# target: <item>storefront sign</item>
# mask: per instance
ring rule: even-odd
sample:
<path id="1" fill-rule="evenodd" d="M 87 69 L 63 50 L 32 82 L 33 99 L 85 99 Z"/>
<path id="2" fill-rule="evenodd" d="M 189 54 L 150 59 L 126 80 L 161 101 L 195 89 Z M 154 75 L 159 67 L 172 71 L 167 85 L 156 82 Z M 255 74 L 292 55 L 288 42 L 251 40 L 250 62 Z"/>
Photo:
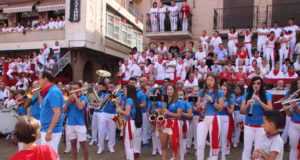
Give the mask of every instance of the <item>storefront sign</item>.
<path id="1" fill-rule="evenodd" d="M 70 0 L 70 14 L 69 21 L 72 22 L 78 22 L 80 19 L 80 0 Z"/>

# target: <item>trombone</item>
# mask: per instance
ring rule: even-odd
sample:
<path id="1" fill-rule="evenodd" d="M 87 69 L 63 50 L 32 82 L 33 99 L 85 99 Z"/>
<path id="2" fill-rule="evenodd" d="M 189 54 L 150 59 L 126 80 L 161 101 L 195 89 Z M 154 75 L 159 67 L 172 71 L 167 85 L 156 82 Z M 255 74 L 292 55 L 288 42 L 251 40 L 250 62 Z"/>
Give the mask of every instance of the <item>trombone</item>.
<path id="1" fill-rule="evenodd" d="M 288 104 L 294 102 L 295 102 L 296 102 L 296 103 L 297 105 L 300 104 L 300 102 L 297 102 L 295 101 L 299 101 L 300 99 L 300 98 L 297 99 L 287 100 L 282 103 L 283 107 L 279 110 L 281 112 L 287 110 L 289 110 L 292 106 Z M 300 109 L 299 105 L 298 108 Z"/>
<path id="2" fill-rule="evenodd" d="M 279 100 L 273 103 L 276 104 L 281 103 L 285 102 L 285 101 L 290 99 L 296 95 L 296 92 L 297 94 L 300 90 L 299 88 L 298 90 L 294 92 L 294 93 L 289 96 L 289 98 L 284 98 L 286 97 L 279 99 L 281 100 Z"/>
<path id="3" fill-rule="evenodd" d="M 78 90 L 68 91 L 67 89 L 63 89 L 62 91 L 63 95 L 63 99 L 66 101 L 70 98 L 70 94 L 77 93 L 77 92 L 81 92 L 81 94 L 83 94 L 87 93 L 87 89 L 90 87 L 84 87 L 86 88 L 76 89 Z"/>
<path id="4" fill-rule="evenodd" d="M 41 88 L 40 87 L 35 89 L 29 90 L 28 88 L 25 92 L 25 95 L 22 96 L 15 100 L 15 103 L 9 106 L 6 107 L 8 108 L 13 108 L 11 107 L 17 106 L 21 104 L 27 100 L 30 99 L 32 99 L 35 94 L 39 91 L 41 91 Z M 18 101 L 24 97 L 26 96 L 27 97 L 20 102 Z"/>

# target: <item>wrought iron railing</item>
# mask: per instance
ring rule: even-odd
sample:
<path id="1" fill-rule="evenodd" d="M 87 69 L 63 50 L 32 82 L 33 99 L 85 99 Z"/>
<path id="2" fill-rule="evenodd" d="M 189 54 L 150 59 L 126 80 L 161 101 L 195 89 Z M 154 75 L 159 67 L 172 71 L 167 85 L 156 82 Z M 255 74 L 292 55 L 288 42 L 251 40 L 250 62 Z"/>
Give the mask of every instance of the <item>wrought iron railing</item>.
<path id="1" fill-rule="evenodd" d="M 157 23 L 158 31 L 156 32 L 160 32 L 160 22 L 159 13 L 147 13 L 145 17 L 147 19 L 146 26 L 146 32 L 154 32 L 152 28 L 151 19 L 150 17 L 153 15 L 156 15 L 157 19 Z M 170 12 L 166 12 L 165 14 L 165 18 L 163 23 L 164 27 L 164 32 L 168 32 L 171 31 L 171 23 L 170 18 L 171 14 Z M 176 23 L 177 28 L 176 31 L 182 31 L 183 29 L 183 15 L 181 11 L 177 11 L 175 15 L 176 15 L 177 19 L 177 25 Z M 188 24 L 187 31 L 190 31 L 191 33 L 192 19 L 193 15 L 189 12 L 187 13 L 191 16 L 187 18 L 188 20 Z M 174 14 L 174 13 L 175 12 L 171 13 Z"/>
<path id="2" fill-rule="evenodd" d="M 71 62 L 71 55 L 69 50 L 64 56 L 60 58 L 60 60 L 56 63 L 54 65 L 52 72 L 55 77 Z"/>
<path id="3" fill-rule="evenodd" d="M 279 25 L 282 26 L 288 25 L 288 18 L 293 18 L 295 19 L 295 23 L 300 24 L 300 2 L 298 2 L 296 3 L 279 4 L 269 5 L 267 7 L 267 23 L 270 28 L 271 25 L 272 27 L 274 22 L 279 22 Z"/>
<path id="4" fill-rule="evenodd" d="M 249 6 L 247 7 L 243 7 L 223 8 L 215 8 L 214 11 L 214 29 L 228 29 L 233 26 L 236 28 L 247 28 L 245 27 L 257 28 L 258 24 L 258 7 L 256 6 Z"/>
<path id="5" fill-rule="evenodd" d="M 140 22 L 143 22 L 143 14 L 141 13 L 137 10 L 132 2 L 128 2 L 127 4 L 126 2 L 126 9 L 134 16 L 139 19 Z"/>

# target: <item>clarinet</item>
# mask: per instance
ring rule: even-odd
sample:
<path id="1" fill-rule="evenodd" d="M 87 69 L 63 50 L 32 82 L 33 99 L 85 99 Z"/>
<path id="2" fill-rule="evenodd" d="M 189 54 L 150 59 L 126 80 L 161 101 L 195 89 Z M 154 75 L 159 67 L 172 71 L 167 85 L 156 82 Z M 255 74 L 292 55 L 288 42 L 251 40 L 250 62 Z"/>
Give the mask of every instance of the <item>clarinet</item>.
<path id="1" fill-rule="evenodd" d="M 255 103 L 251 104 L 250 110 L 248 114 L 249 117 L 252 117 L 253 115 L 253 108 L 254 104 Z M 253 94 L 251 99 L 253 99 L 254 95 L 256 94 L 256 90 L 254 90 Z"/>
<path id="2" fill-rule="evenodd" d="M 204 119 L 205 110 L 204 112 L 205 107 L 204 105 L 203 110 L 202 114 L 199 116 L 199 122 L 202 122 Z M 205 96 L 206 98 L 207 92 L 203 97 L 201 101 L 201 102 L 205 101 Z M 199 114 L 201 112 L 199 109 Z"/>

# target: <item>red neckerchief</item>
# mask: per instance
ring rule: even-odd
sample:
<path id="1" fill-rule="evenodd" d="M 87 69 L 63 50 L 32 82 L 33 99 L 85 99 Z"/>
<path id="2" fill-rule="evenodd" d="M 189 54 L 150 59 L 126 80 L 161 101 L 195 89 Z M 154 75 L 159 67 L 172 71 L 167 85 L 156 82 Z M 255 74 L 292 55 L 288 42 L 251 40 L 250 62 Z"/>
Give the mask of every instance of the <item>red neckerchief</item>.
<path id="1" fill-rule="evenodd" d="M 189 58 L 187 57 L 185 58 L 188 60 L 192 59 L 191 58 L 190 56 Z"/>
<path id="2" fill-rule="evenodd" d="M 258 55 L 254 55 L 254 57 L 256 60 L 259 56 Z"/>
<path id="3" fill-rule="evenodd" d="M 198 50 L 201 52 L 203 52 L 203 49 Z"/>
<path id="4" fill-rule="evenodd" d="M 9 98 L 9 100 L 16 100 L 16 98 Z"/>
<path id="5" fill-rule="evenodd" d="M 204 65 L 200 65 L 202 69 L 203 68 L 205 67 L 205 63 Z"/>
<path id="6" fill-rule="evenodd" d="M 251 33 L 249 31 L 246 31 L 246 36 L 247 36 Z"/>
<path id="7" fill-rule="evenodd" d="M 13 61 L 10 61 L 9 64 L 13 63 Z"/>
<path id="8" fill-rule="evenodd" d="M 141 91 L 144 93 L 146 93 L 146 88 L 145 87 L 141 87 Z"/>
<path id="9" fill-rule="evenodd" d="M 159 62 L 157 63 L 162 64 L 163 63 L 163 59 L 157 61 Z"/>
<path id="10" fill-rule="evenodd" d="M 255 68 L 257 67 L 257 65 L 253 65 L 252 63 L 252 67 Z"/>
<path id="11" fill-rule="evenodd" d="M 46 96 L 49 89 L 54 85 L 56 84 L 53 84 L 55 83 L 51 84 L 45 88 L 41 91 L 41 96 L 42 98 Z"/>
<path id="12" fill-rule="evenodd" d="M 234 34 L 234 32 L 231 32 L 229 33 Z"/>
<path id="13" fill-rule="evenodd" d="M 141 56 L 145 59 L 147 57 L 145 56 Z"/>
<path id="14" fill-rule="evenodd" d="M 173 59 L 171 59 L 168 61 L 173 61 Z"/>
<path id="15" fill-rule="evenodd" d="M 20 29 L 22 26 L 17 27 Z"/>
<path id="16" fill-rule="evenodd" d="M 43 26 L 46 26 L 46 24 L 43 24 Z"/>
<path id="17" fill-rule="evenodd" d="M 190 81 L 190 79 L 188 79 L 189 83 L 193 84 L 193 81 Z"/>
<path id="18" fill-rule="evenodd" d="M 279 70 L 275 70 L 274 68 L 273 72 L 274 76 L 278 76 L 277 75 L 279 72 Z"/>
<path id="19" fill-rule="evenodd" d="M 272 37 L 271 36 L 270 41 L 273 41 L 274 39 L 274 37 Z"/>
<path id="20" fill-rule="evenodd" d="M 136 51 L 134 51 L 133 54 L 134 56 L 136 53 Z"/>
<path id="21" fill-rule="evenodd" d="M 147 67 L 151 64 L 146 64 L 146 68 Z"/>
<path id="22" fill-rule="evenodd" d="M 71 100 L 71 104 L 75 104 L 76 101 L 75 100 Z M 81 96 L 77 96 L 78 100 L 80 97 Z"/>
<path id="23" fill-rule="evenodd" d="M 203 34 L 202 37 L 206 37 L 206 34 Z"/>
<path id="24" fill-rule="evenodd" d="M 163 5 L 159 8 L 163 8 L 165 6 Z"/>
<path id="25" fill-rule="evenodd" d="M 218 37 L 218 35 L 214 36 L 215 39 L 219 38 Z"/>
<path id="26" fill-rule="evenodd" d="M 149 56 L 151 57 L 152 58 L 156 55 L 153 54 Z"/>
<path id="27" fill-rule="evenodd" d="M 292 77 L 295 73 L 296 72 L 288 72 L 289 77 Z"/>
<path id="28" fill-rule="evenodd" d="M 157 6 L 153 6 L 153 8 L 157 8 Z"/>
<path id="29" fill-rule="evenodd" d="M 184 63 L 183 60 L 182 62 L 178 62 L 179 65 L 180 63 L 180 65 Z"/>
<path id="30" fill-rule="evenodd" d="M 44 50 L 48 49 L 46 48 L 48 47 L 44 47 Z"/>
<path id="31" fill-rule="evenodd" d="M 260 94 L 259 89 L 257 92 L 256 90 L 256 95 L 259 95 Z"/>
<path id="32" fill-rule="evenodd" d="M 128 64 L 128 63 L 123 65 L 125 65 L 127 68 Z"/>
<path id="33" fill-rule="evenodd" d="M 41 52 L 40 55 L 43 55 L 43 52 Z"/>
<path id="34" fill-rule="evenodd" d="M 172 5 L 170 6 L 172 7 L 176 6 L 174 5 L 176 4 Z"/>
<path id="35" fill-rule="evenodd" d="M 240 97 L 240 94 L 236 94 L 235 93 L 236 99 Z"/>
<path id="36" fill-rule="evenodd" d="M 55 46 L 60 46 L 57 44 L 55 44 Z"/>
<path id="37" fill-rule="evenodd" d="M 160 47 L 163 52 L 164 47 L 165 46 L 160 46 Z"/>
<path id="38" fill-rule="evenodd" d="M 133 55 L 130 59 L 131 60 L 135 59 L 134 58 Z"/>
<path id="39" fill-rule="evenodd" d="M 238 54 L 241 59 L 245 59 L 247 55 L 247 52 L 245 51 L 241 52 L 243 51 L 239 51 Z"/>

